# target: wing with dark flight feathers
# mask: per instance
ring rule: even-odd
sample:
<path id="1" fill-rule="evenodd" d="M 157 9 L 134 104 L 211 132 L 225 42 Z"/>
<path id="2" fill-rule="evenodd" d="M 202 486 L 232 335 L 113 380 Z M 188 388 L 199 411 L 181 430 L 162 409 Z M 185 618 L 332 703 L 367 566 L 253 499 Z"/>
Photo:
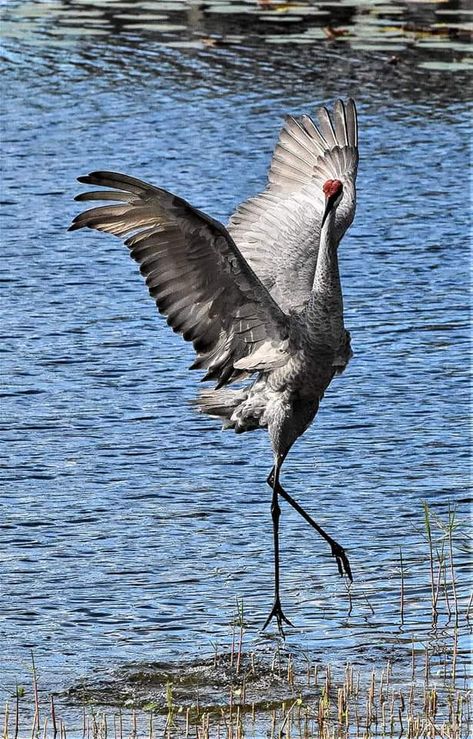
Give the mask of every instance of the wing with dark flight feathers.
<path id="1" fill-rule="evenodd" d="M 80 201 L 116 201 L 84 211 L 73 220 L 70 230 L 86 227 L 124 237 L 133 259 L 138 262 L 151 296 L 155 299 L 159 311 L 165 315 L 170 326 L 193 344 L 198 356 L 192 368 L 207 368 L 205 379 L 215 379 L 219 387 L 252 371 L 270 369 L 284 364 L 288 357 L 288 319 L 244 259 L 224 226 L 193 207 L 184 200 L 168 192 L 126 175 L 110 172 L 94 172 L 78 180 L 84 184 L 112 188 L 80 194 L 76 199 Z"/>
<path id="2" fill-rule="evenodd" d="M 337 100 L 331 116 L 325 107 L 318 110 L 316 124 L 307 116 L 287 117 L 274 152 L 268 176 L 268 184 L 263 192 L 241 204 L 231 218 L 227 227 L 242 254 L 284 311 L 301 310 L 311 293 L 316 266 L 324 204 L 322 188 L 325 180 L 340 179 L 344 186 L 342 201 L 337 209 L 335 228 L 339 241 L 353 220 L 356 206 L 355 185 L 358 160 L 358 136 L 356 106 L 352 99 L 345 101 Z"/>

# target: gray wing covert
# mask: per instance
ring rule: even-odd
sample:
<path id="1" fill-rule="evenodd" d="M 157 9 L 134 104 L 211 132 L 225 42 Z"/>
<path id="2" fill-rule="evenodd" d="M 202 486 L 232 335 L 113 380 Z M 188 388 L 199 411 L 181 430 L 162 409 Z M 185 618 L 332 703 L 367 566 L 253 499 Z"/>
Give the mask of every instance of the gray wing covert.
<path id="1" fill-rule="evenodd" d="M 114 189 L 82 193 L 76 199 L 80 201 L 117 201 L 110 205 L 102 205 L 83 212 L 74 219 L 71 230 L 87 227 L 124 237 L 132 258 L 138 262 L 150 294 L 174 331 L 181 333 L 186 340 L 192 341 L 198 356 L 192 368 L 207 368 L 205 379 L 216 379 L 219 387 L 255 370 L 275 368 L 287 361 L 288 335 L 288 319 L 246 262 L 223 226 L 173 194 L 126 175 L 110 172 L 95 172 L 78 179 L 82 183 L 107 187 Z"/>
<path id="2" fill-rule="evenodd" d="M 317 111 L 317 126 L 309 116 L 287 117 L 274 152 L 268 176 L 267 187 L 262 193 L 242 203 L 231 217 L 227 228 L 244 257 L 284 311 L 300 310 L 307 300 L 311 291 L 316 267 L 322 217 L 324 208 L 323 184 L 328 179 L 340 179 L 344 185 L 344 195 L 337 212 L 336 226 L 337 238 L 341 238 L 353 219 L 355 211 L 355 184 L 358 160 L 358 133 L 355 103 L 350 99 L 345 103 L 340 100 L 336 102 L 331 116 L 324 107 Z"/>

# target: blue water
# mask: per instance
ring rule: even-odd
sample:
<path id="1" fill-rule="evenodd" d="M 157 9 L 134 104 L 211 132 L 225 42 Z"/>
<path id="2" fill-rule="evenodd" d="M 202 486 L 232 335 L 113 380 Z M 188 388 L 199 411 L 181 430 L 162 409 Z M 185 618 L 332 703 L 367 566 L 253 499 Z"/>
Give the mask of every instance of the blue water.
<path id="1" fill-rule="evenodd" d="M 346 47 L 270 45 L 253 36 L 231 47 L 174 48 L 163 34 L 91 22 L 74 35 L 66 24 L 54 25 L 14 2 L 3 46 L 2 145 L 3 149 L 1 315 L 0 663 L 2 699 L 28 678 L 32 649 L 44 688 L 68 686 L 78 677 L 135 659 L 175 659 L 209 652 L 229 639 L 236 598 L 243 598 L 249 646 L 265 645 L 258 632 L 272 601 L 272 539 L 266 478 L 272 461 L 266 434 L 221 434 L 218 423 L 196 414 L 189 402 L 195 395 L 198 375 L 187 371 L 193 352 L 159 317 L 127 252 L 115 238 L 90 232 L 66 233 L 75 213 L 76 176 L 101 167 L 124 171 L 173 190 L 223 222 L 240 201 L 261 189 L 284 112 L 308 112 L 338 96 L 354 95 L 359 107 L 361 150 L 357 219 L 340 247 L 347 327 L 351 330 L 355 355 L 346 373 L 329 388 L 315 423 L 290 453 L 282 477 L 287 490 L 348 550 L 355 577 L 350 615 L 346 588 L 326 547 L 291 509 L 282 508 L 282 586 L 284 607 L 298 628 L 288 637 L 291 648 L 315 654 L 320 661 L 386 657 L 429 632 L 429 576 L 423 532 L 422 500 L 443 520 L 453 505 L 463 526 L 468 522 L 466 466 L 469 454 L 467 389 L 469 293 L 466 82 L 460 75 L 386 66 L 384 57 Z M 455 554 L 462 608 L 466 600 L 468 555 L 461 529 Z M 405 631 L 399 631 L 399 547 L 408 566 Z"/>

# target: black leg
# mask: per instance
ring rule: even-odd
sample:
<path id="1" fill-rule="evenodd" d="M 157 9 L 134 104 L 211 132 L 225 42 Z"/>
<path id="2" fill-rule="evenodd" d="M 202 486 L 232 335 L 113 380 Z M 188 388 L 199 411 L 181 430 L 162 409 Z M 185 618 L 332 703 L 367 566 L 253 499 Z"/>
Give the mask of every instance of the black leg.
<path id="1" fill-rule="evenodd" d="M 274 577 L 275 587 L 275 597 L 274 604 L 270 613 L 263 626 L 263 631 L 268 625 L 273 618 L 276 618 L 279 632 L 284 636 L 283 623 L 284 622 L 292 626 L 292 624 L 283 612 L 280 600 L 279 587 L 279 525 L 280 511 L 277 488 L 280 468 L 276 467 L 273 477 L 273 492 L 271 508 L 271 512 L 273 524 L 274 548 L 274 557 L 275 573 Z"/>
<path id="2" fill-rule="evenodd" d="M 282 497 L 308 522 L 331 547 L 332 553 L 336 560 L 340 576 L 347 575 L 350 581 L 353 581 L 353 578 L 349 561 L 344 548 L 328 535 L 305 511 L 282 487 L 279 482 L 279 474 L 275 475 L 275 469 L 274 467 L 269 476 L 267 481 L 273 490 L 273 496 L 275 491 Z"/>

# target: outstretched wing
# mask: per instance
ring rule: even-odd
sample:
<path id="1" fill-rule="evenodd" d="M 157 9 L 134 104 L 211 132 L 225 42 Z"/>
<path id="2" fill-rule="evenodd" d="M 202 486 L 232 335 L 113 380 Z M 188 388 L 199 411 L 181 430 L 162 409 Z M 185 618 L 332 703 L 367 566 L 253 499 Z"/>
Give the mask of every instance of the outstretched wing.
<path id="1" fill-rule="evenodd" d="M 86 227 L 123 236 L 132 256 L 138 263 L 152 297 L 174 331 L 181 333 L 186 340 L 192 341 L 198 356 L 192 368 L 204 368 L 208 370 L 204 379 L 216 379 L 219 386 L 232 381 L 248 372 L 280 366 L 287 360 L 288 334 L 288 319 L 248 265 L 223 225 L 194 208 L 184 200 L 168 192 L 126 175 L 110 172 L 94 172 L 78 179 L 81 183 L 115 188 L 111 191 L 86 192 L 76 197 L 80 201 L 118 201 L 113 204 L 102 205 L 83 212 L 73 220 L 70 230 Z"/>
<path id="2" fill-rule="evenodd" d="M 324 208 L 323 183 L 329 179 L 340 179 L 344 186 L 343 198 L 337 210 L 335 227 L 337 239 L 341 239 L 354 217 L 356 203 L 355 184 L 358 160 L 358 142 L 357 115 L 354 101 L 350 99 L 345 103 L 339 100 L 335 103 L 332 115 L 324 108 L 318 110 L 317 126 L 309 116 L 287 117 L 276 146 L 268 176 L 268 184 L 263 192 L 241 204 L 231 218 L 227 227 L 242 254 L 284 311 L 300 310 L 308 299 L 313 283 L 320 238 L 321 222 Z"/>

